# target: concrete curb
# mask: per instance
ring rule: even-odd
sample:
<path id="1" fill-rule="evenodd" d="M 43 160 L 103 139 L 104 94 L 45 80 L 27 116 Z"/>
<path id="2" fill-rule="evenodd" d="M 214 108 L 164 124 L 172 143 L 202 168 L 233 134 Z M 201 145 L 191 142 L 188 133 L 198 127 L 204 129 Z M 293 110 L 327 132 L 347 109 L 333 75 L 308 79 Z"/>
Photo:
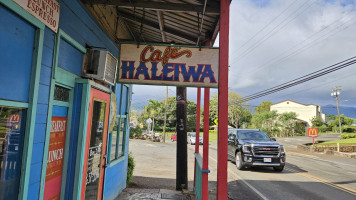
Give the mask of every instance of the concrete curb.
<path id="1" fill-rule="evenodd" d="M 354 158 L 355 160 L 356 156 L 356 153 L 337 152 L 337 151 L 330 150 L 326 150 L 323 152 L 322 153 L 329 155 L 340 156 L 338 157 Z M 298 149 L 303 151 L 312 152 L 316 152 L 313 148 L 312 146 L 302 145 L 298 145 L 297 148 Z"/>

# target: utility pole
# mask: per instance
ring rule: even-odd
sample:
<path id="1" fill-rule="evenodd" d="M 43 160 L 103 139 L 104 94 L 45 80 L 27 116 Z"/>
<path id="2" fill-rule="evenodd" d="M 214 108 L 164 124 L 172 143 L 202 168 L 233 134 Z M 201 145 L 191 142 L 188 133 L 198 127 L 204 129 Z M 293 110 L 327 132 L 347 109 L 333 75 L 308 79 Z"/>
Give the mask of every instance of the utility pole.
<path id="1" fill-rule="evenodd" d="M 166 91 L 165 106 L 164 119 L 163 134 L 163 143 L 165 143 L 166 135 L 166 126 L 167 110 L 168 94 L 168 86 L 166 86 Z"/>
<path id="2" fill-rule="evenodd" d="M 335 96 L 335 98 L 337 105 L 338 120 L 339 122 L 339 130 L 340 134 L 342 134 L 341 129 L 340 111 L 339 110 L 339 99 L 338 97 L 340 94 L 341 87 L 339 86 L 337 86 L 333 88 L 332 91 L 331 96 Z"/>

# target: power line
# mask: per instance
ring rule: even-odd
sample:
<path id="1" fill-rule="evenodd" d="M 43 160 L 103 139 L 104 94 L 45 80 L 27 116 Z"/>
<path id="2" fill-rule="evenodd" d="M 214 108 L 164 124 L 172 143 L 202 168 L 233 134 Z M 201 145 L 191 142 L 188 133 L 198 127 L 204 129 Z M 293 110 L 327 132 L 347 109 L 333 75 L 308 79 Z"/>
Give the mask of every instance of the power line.
<path id="1" fill-rule="evenodd" d="M 346 24 L 350 22 L 355 18 L 350 18 L 345 22 L 338 26 L 334 27 L 330 30 L 327 29 L 327 28 L 343 19 L 345 15 L 337 20 L 320 30 L 319 31 L 312 34 L 306 39 L 294 46 L 285 51 L 283 51 L 282 56 L 279 55 L 278 56 L 274 58 L 269 60 L 266 64 L 261 65 L 250 72 L 255 72 L 272 65 L 272 64 L 283 61 L 290 57 L 298 54 L 303 52 L 308 49 L 324 40 L 349 27 L 355 22 L 349 23 L 351 24 L 347 25 Z M 315 37 L 324 31 L 328 31 L 326 33 L 313 40 L 308 43 L 305 43 L 313 37 Z M 284 54 L 286 56 L 282 57 Z M 347 26 L 343 27 L 345 25 L 346 25 Z"/>
<path id="2" fill-rule="evenodd" d="M 319 77 L 330 73 L 341 69 L 354 64 L 356 63 L 356 56 L 353 57 L 345 60 L 333 65 L 324 68 L 295 79 L 271 88 L 249 95 L 243 98 L 242 97 L 242 102 L 251 100 L 277 92 L 303 83 L 308 81 Z"/>
<path id="3" fill-rule="evenodd" d="M 275 21 L 285 12 L 290 8 L 292 8 L 290 7 L 298 1 L 296 0 L 293 2 L 273 19 L 261 29 L 258 31 L 250 38 L 246 41 L 238 48 L 231 54 L 234 54 L 236 53 L 247 44 L 258 35 L 261 33 L 269 26 Z"/>
<path id="4" fill-rule="evenodd" d="M 293 15 L 289 15 L 286 19 L 281 22 L 270 31 L 266 34 L 260 39 L 238 56 L 234 58 L 231 62 L 234 62 L 247 55 L 261 45 L 268 39 L 273 36 L 273 35 L 284 27 L 295 19 L 302 14 L 314 4 L 316 2 L 313 2 L 310 4 L 299 13 L 291 19 L 286 23 L 284 23 L 287 19 L 291 17 Z M 297 12 L 305 6 L 303 5 L 306 5 L 308 1 L 304 2 L 295 12 Z"/>

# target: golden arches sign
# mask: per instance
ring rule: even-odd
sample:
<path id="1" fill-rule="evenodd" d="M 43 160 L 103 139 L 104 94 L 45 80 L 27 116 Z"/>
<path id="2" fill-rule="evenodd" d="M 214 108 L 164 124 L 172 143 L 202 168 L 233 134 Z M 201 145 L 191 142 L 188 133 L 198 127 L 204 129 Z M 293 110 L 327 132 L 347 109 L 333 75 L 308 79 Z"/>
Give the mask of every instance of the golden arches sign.
<path id="1" fill-rule="evenodd" d="M 308 128 L 308 137 L 318 137 L 318 129 L 316 128 Z"/>

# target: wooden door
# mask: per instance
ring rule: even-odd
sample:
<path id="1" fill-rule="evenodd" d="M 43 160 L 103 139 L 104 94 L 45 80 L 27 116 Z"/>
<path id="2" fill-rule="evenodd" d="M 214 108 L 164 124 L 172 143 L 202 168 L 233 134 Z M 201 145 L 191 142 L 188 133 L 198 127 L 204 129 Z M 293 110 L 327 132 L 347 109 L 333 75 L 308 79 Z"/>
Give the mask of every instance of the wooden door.
<path id="1" fill-rule="evenodd" d="M 85 200 L 95 199 L 100 200 L 102 199 L 103 189 L 104 174 L 105 170 L 107 138 L 108 120 L 109 114 L 110 94 L 100 91 L 92 87 L 90 97 L 89 112 L 86 142 L 84 164 L 83 177 L 81 199 L 87 199 Z"/>

